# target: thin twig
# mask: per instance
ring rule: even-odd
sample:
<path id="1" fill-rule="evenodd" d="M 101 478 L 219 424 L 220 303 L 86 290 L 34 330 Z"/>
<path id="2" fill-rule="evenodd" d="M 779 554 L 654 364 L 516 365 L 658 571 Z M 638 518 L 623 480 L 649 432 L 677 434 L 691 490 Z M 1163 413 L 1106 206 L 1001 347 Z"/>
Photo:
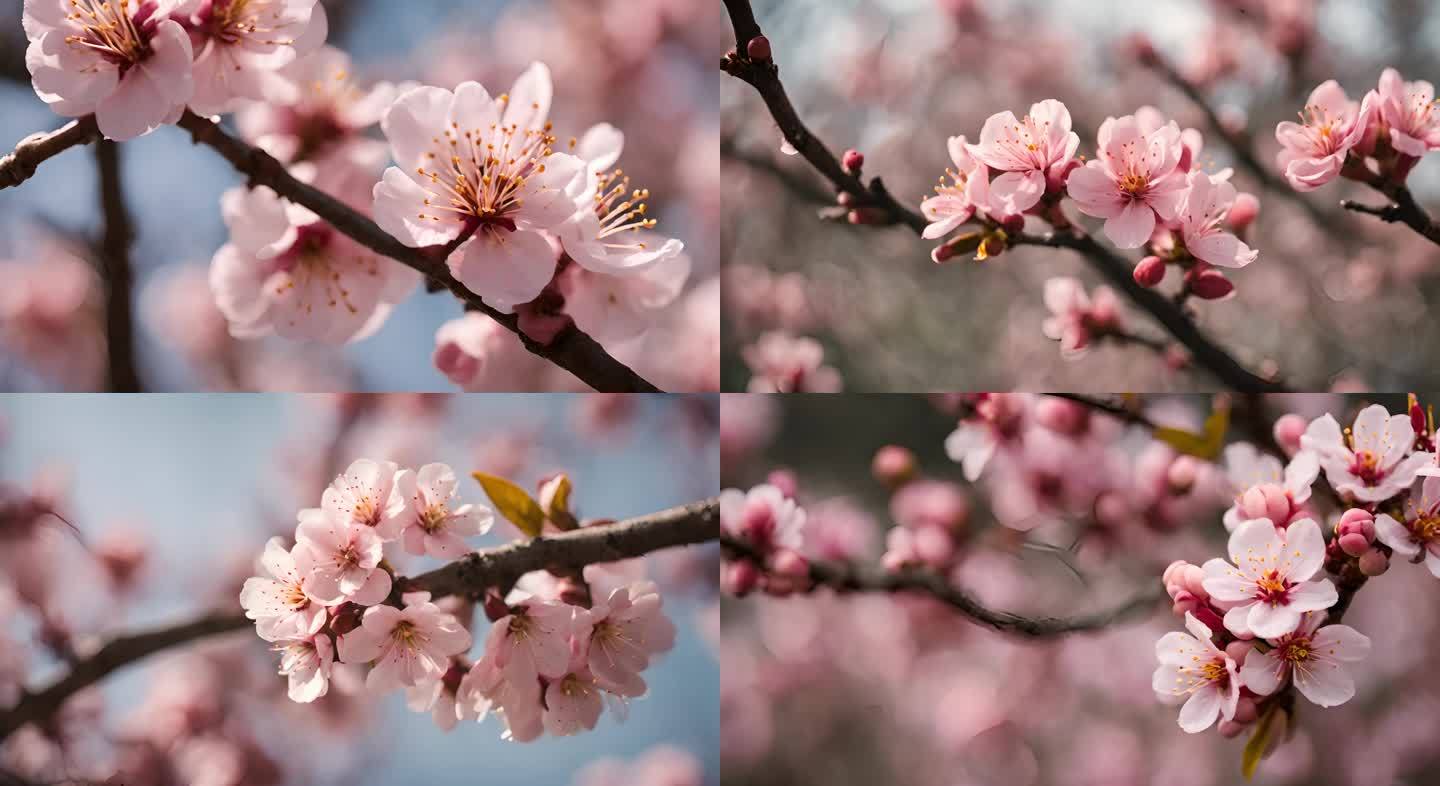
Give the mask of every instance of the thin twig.
<path id="1" fill-rule="evenodd" d="M 0 158 L 0 189 L 16 186 L 33 176 L 39 165 L 73 147 L 86 145 L 99 139 L 100 135 L 93 116 L 87 116 L 68 123 L 55 131 L 33 134 L 17 144 L 12 153 Z"/>
<path id="2" fill-rule="evenodd" d="M 482 598 L 487 588 L 509 589 L 519 577 L 531 571 L 579 569 L 587 565 L 631 559 L 663 549 L 715 540 L 719 535 L 718 499 L 714 498 L 610 524 L 588 527 L 473 553 L 446 566 L 412 578 L 397 577 L 392 602 L 403 592 L 426 591 L 436 598 L 454 595 Z M 0 714 L 0 743 L 26 723 L 43 723 L 55 714 L 68 698 L 120 668 L 168 648 L 199 639 L 239 630 L 254 624 L 241 613 L 225 611 L 208 614 L 190 622 L 114 638 L 93 654 L 78 661 L 65 676 L 38 692 L 26 693 L 12 709 Z"/>
<path id="3" fill-rule="evenodd" d="M 828 147 L 803 124 L 786 93 L 773 60 L 759 61 L 746 55 L 747 43 L 762 34 L 748 0 L 724 0 L 735 32 L 737 48 L 721 61 L 722 71 L 751 85 L 758 92 L 784 136 L 791 146 L 839 191 L 851 196 L 850 209 L 868 208 L 867 224 L 881 225 L 902 224 L 919 235 L 928 224 L 924 217 L 895 200 L 878 176 L 865 183 L 844 168 Z M 1111 284 L 1125 293 L 1137 306 L 1148 312 L 1188 350 L 1196 363 L 1236 390 L 1277 391 L 1284 387 L 1249 371 L 1199 329 L 1181 309 L 1162 296 L 1135 283 L 1127 261 L 1072 227 L 1061 232 L 1013 237 L 1011 244 L 1041 245 L 1078 251 Z"/>
<path id="4" fill-rule="evenodd" d="M 1152 431 L 1160 426 L 1140 411 L 1114 400 L 1079 394 L 1063 393 L 1047 393 L 1052 397 L 1064 399 L 1080 404 L 1090 409 L 1104 413 L 1131 424 L 1141 426 Z"/>
<path id="5" fill-rule="evenodd" d="M 1379 187 L 1395 202 L 1381 206 L 1374 206 L 1350 200 L 1342 200 L 1341 206 L 1347 210 L 1375 216 L 1388 223 L 1403 223 L 1433 243 L 1440 245 L 1440 223 L 1433 219 L 1420 205 L 1406 185 Z"/>
<path id="6" fill-rule="evenodd" d="M 813 587 L 825 587 L 841 593 L 911 593 L 931 596 L 975 622 L 1000 632 L 1028 638 L 1042 638 L 1103 629 L 1154 610 L 1164 593 L 1157 588 L 1140 593 L 1116 607 L 1099 612 L 1066 618 L 1041 616 L 1031 617 L 989 609 L 938 573 L 920 569 L 909 569 L 894 573 L 850 564 L 814 561 L 809 563 L 810 580 Z M 762 564 L 759 554 L 747 542 L 722 534 L 721 544 L 735 558 Z"/>
<path id="7" fill-rule="evenodd" d="M 102 235 L 96 249 L 102 281 L 104 285 L 108 390 L 112 392 L 135 393 L 144 391 L 137 364 L 133 298 L 133 272 L 130 253 L 134 237 L 133 221 L 125 201 L 122 181 L 119 145 L 111 140 L 100 140 L 95 149 L 99 181 L 100 208 L 104 223 Z"/>

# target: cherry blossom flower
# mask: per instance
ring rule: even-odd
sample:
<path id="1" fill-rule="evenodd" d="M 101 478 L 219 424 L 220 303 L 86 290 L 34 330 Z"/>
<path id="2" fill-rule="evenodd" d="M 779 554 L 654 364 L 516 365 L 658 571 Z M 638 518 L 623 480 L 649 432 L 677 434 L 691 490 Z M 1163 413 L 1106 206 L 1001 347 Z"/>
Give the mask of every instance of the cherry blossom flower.
<path id="1" fill-rule="evenodd" d="M 936 196 L 925 199 L 920 207 L 929 223 L 922 234 L 924 238 L 933 240 L 943 237 L 973 217 L 977 212 L 988 213 L 990 204 L 989 185 L 989 172 L 987 166 L 968 150 L 966 137 L 962 135 L 948 138 L 947 148 L 955 168 L 945 170 L 952 183 L 946 186 L 943 176 L 935 190 Z"/>
<path id="2" fill-rule="evenodd" d="M 1163 701 L 1184 702 L 1178 718 L 1179 726 L 1188 733 L 1200 733 L 1220 719 L 1229 720 L 1234 717 L 1239 699 L 1241 682 L 1235 661 L 1212 641 L 1212 631 L 1188 611 L 1184 617 L 1189 634 L 1176 631 L 1168 632 L 1156 643 L 1156 654 L 1161 664 L 1153 674 L 1152 688 Z"/>
<path id="3" fill-rule="evenodd" d="M 247 101 L 293 103 L 299 96 L 294 83 L 280 75 L 279 69 L 320 48 L 329 32 L 325 11 L 317 0 L 185 0 L 172 14 L 187 27 L 194 55 L 193 72 L 194 92 L 189 105 L 199 115 L 213 115 L 231 111 Z"/>
<path id="4" fill-rule="evenodd" d="M 312 634 L 305 638 L 279 641 L 273 649 L 282 653 L 279 674 L 288 677 L 288 695 L 292 701 L 303 703 L 312 702 L 327 694 L 334 661 L 334 649 L 328 634 Z"/>
<path id="5" fill-rule="evenodd" d="M 770 331 L 760 336 L 755 343 L 743 349 L 742 354 L 753 375 L 747 389 L 752 393 L 835 392 L 841 391 L 842 383 L 839 373 L 832 367 L 824 365 L 824 350 L 818 341 L 808 337 L 796 337 L 785 331 Z"/>
<path id="6" fill-rule="evenodd" d="M 1043 299 L 1052 316 L 1044 321 L 1042 328 L 1046 336 L 1060 342 L 1062 354 L 1072 358 L 1084 354 L 1092 339 L 1120 328 L 1118 299 L 1113 290 L 1104 286 L 1097 286 L 1092 299 L 1078 279 L 1067 277 L 1056 277 L 1046 280 Z"/>
<path id="7" fill-rule="evenodd" d="M 1019 121 L 1012 112 L 1006 111 L 990 116 L 983 126 L 978 144 L 966 144 L 969 152 L 990 168 L 1004 172 L 989 183 L 991 202 L 1007 214 L 1017 214 L 1029 209 L 1039 202 L 1047 187 L 1047 176 L 1059 176 L 1075 154 L 1079 143 L 1078 135 L 1071 131 L 1071 117 L 1063 103 L 1053 98 L 1031 105 L 1029 115 Z"/>
<path id="8" fill-rule="evenodd" d="M 1318 525 L 1311 519 L 1298 520 L 1282 532 L 1269 519 L 1254 519 L 1240 524 L 1228 539 L 1231 564 L 1218 557 L 1204 563 L 1205 578 L 1202 585 L 1213 599 L 1232 605 L 1224 616 L 1225 627 L 1234 635 L 1244 637 L 1278 638 L 1297 629 L 1304 612 L 1327 609 L 1338 601 L 1338 593 L 1329 578 L 1313 579 L 1321 570 L 1325 557 L 1325 542 Z"/>
<path id="9" fill-rule="evenodd" d="M 29 43 L 25 58 L 36 94 L 58 114 L 74 118 L 94 113 L 99 131 L 107 138 L 121 141 L 135 138 L 179 119 L 193 93 L 191 39 L 182 26 L 168 17 L 180 0 L 25 0 L 22 21 Z"/>
<path id="10" fill-rule="evenodd" d="M 470 392 L 493 391 L 511 391 L 524 389 L 527 373 L 536 370 L 536 362 L 515 335 L 495 320 L 479 312 L 468 312 L 463 316 L 443 324 L 436 332 L 436 348 L 431 358 L 435 365 L 451 382 Z"/>
<path id="11" fill-rule="evenodd" d="M 1321 707 L 1332 707 L 1345 703 L 1355 695 L 1354 681 L 1344 668 L 1344 664 L 1364 660 L 1371 648 L 1370 639 L 1347 625 L 1322 625 L 1327 615 L 1319 612 L 1306 613 L 1299 627 L 1293 632 L 1269 641 L 1270 649 L 1264 652 L 1252 651 L 1246 657 L 1240 673 L 1245 686 L 1259 695 L 1271 695 L 1289 679 L 1293 679 L 1295 686 L 1308 700 Z"/>
<path id="12" fill-rule="evenodd" d="M 469 633 L 454 616 L 444 612 L 429 600 L 429 593 L 413 593 L 406 596 L 404 610 L 381 604 L 367 609 L 358 628 L 340 637 L 338 643 L 340 658 L 347 663 L 375 663 L 366 678 L 367 689 L 381 694 L 397 687 L 413 687 L 429 678 L 438 678 L 448 671 L 450 658 L 468 651 L 473 641 Z"/>
<path id="13" fill-rule="evenodd" d="M 1239 442 L 1226 446 L 1224 453 L 1225 471 L 1234 500 L 1222 518 L 1227 531 L 1233 532 L 1242 521 L 1265 517 L 1281 528 L 1303 510 L 1302 506 L 1310 499 L 1312 486 L 1320 471 L 1318 457 L 1310 451 L 1300 451 L 1284 467 L 1275 456 L 1260 451 L 1251 443 Z"/>
<path id="14" fill-rule="evenodd" d="M 1376 537 L 1398 556 L 1418 561 L 1423 558 L 1426 566 L 1433 575 L 1440 579 L 1440 476 L 1426 476 L 1417 483 L 1417 493 L 1412 493 L 1401 520 L 1397 520 L 1388 513 L 1377 513 L 1374 522 Z"/>
<path id="15" fill-rule="evenodd" d="M 1164 221 L 1174 220 L 1186 187 L 1185 176 L 1176 170 L 1184 151 L 1179 128 L 1173 121 L 1148 132 L 1142 129 L 1135 115 L 1107 118 L 1098 131 L 1098 157 L 1070 173 L 1066 182 L 1068 193 L 1082 212 L 1106 220 L 1103 231 L 1120 248 L 1137 248 L 1145 244 L 1154 232 L 1157 216 Z"/>
<path id="16" fill-rule="evenodd" d="M 465 713 L 457 700 L 459 688 L 462 680 L 469 670 L 457 663 L 452 663 L 442 676 L 428 675 L 422 678 L 413 686 L 406 689 L 407 707 L 416 712 L 430 712 L 437 726 L 443 731 L 447 732 L 453 729 Z"/>
<path id="17" fill-rule="evenodd" d="M 776 547 L 799 551 L 803 541 L 803 532 L 806 521 L 806 511 L 772 484 L 762 484 L 745 491 L 733 488 L 723 490 L 719 497 L 719 513 L 722 530 L 735 537 L 743 539 L 761 549 Z"/>
<path id="18" fill-rule="evenodd" d="M 217 306 L 229 322 L 231 334 L 239 338 L 255 338 L 273 333 L 288 339 L 336 344 L 361 340 L 381 328 L 394 306 L 412 293 L 420 278 L 416 271 L 374 253 L 333 228 L 305 208 L 282 199 L 267 187 L 231 189 L 222 196 L 221 209 L 230 233 L 230 242 L 217 251 L 211 263 L 210 280 Z M 363 173 L 364 162 L 347 156 L 328 161 L 323 176 L 303 172 L 323 190 L 353 194 L 347 183 L 374 181 Z M 356 148 L 347 153 L 363 156 Z"/>
<path id="19" fill-rule="evenodd" d="M 578 265 L 568 266 L 559 279 L 559 289 L 565 300 L 564 311 L 572 317 L 579 328 L 603 343 L 625 341 L 641 335 L 656 322 L 659 313 L 679 298 L 693 266 L 690 257 L 682 252 L 658 260 L 640 270 L 618 275 L 594 272 Z"/>
<path id="20" fill-rule="evenodd" d="M 570 669 L 560 677 L 549 682 L 544 691 L 545 707 L 543 722 L 545 729 L 554 736 L 572 736 L 584 730 L 594 730 L 604 709 L 604 694 L 595 677 L 586 666 L 583 654 L 577 653 L 572 657 Z"/>
<path id="21" fill-rule="evenodd" d="M 1410 488 L 1418 472 L 1430 459 L 1430 453 L 1411 452 L 1415 434 L 1410 418 L 1404 414 L 1390 416 L 1383 406 L 1376 404 L 1367 407 L 1358 414 L 1352 428 L 1343 433 L 1335 418 L 1328 413 L 1311 422 L 1301 440 L 1302 449 L 1315 452 L 1331 486 L 1343 496 L 1365 503 L 1382 502 Z"/>
<path id="22" fill-rule="evenodd" d="M 1388 67 L 1382 73 L 1379 84 L 1378 99 L 1378 111 L 1388 130 L 1390 143 L 1400 153 L 1419 158 L 1429 151 L 1440 150 L 1440 107 L 1437 103 L 1433 85 L 1426 81 L 1405 82 L 1397 70 Z"/>
<path id="23" fill-rule="evenodd" d="M 295 555 L 297 564 L 309 564 L 311 569 L 303 578 L 306 594 L 327 607 L 349 601 L 362 605 L 374 605 L 387 597 L 392 587 L 390 572 L 378 567 L 383 555 L 383 541 L 374 529 L 342 520 L 324 509 L 307 509 L 300 512 Z"/>
<path id="24" fill-rule="evenodd" d="M 455 559 L 471 551 L 462 538 L 482 535 L 489 531 L 495 520 L 492 511 L 483 505 L 465 504 L 451 510 L 451 500 L 455 497 L 457 483 L 454 471 L 446 464 L 433 463 L 422 466 L 417 473 L 407 469 L 394 476 L 395 493 L 411 500 L 406 509 L 411 514 L 401 537 L 407 552 L 418 555 L 428 554 L 441 559 Z"/>
<path id="25" fill-rule="evenodd" d="M 1183 195 L 1178 214 L 1181 236 L 1187 251 L 1198 260 L 1221 267 L 1242 268 L 1255 261 L 1259 252 L 1253 250 L 1231 233 L 1221 227 L 1236 198 L 1237 191 L 1233 185 L 1198 170 L 1187 175 L 1188 190 Z"/>
<path id="26" fill-rule="evenodd" d="M 639 673 L 647 668 L 654 656 L 674 648 L 675 626 L 663 613 L 661 596 L 653 582 L 637 582 L 628 586 L 614 589 L 605 600 L 594 604 L 589 611 L 591 631 L 588 643 L 588 669 L 606 690 L 628 696 L 640 696 L 645 692 L 645 684 Z"/>
<path id="27" fill-rule="evenodd" d="M 484 719 L 493 709 L 507 725 L 501 739 L 519 742 L 533 741 L 544 733 L 544 725 L 541 684 L 538 679 L 518 682 L 507 678 L 501 667 L 496 663 L 495 652 L 499 639 L 493 626 L 487 644 L 485 656 L 471 668 L 461 681 L 457 695 L 457 710 L 463 718 Z"/>
<path id="28" fill-rule="evenodd" d="M 398 166 L 389 168 L 374 189 L 376 223 L 411 248 L 447 244 L 471 226 L 477 231 L 448 258 L 450 270 L 466 287 L 506 313 L 538 296 L 554 275 L 556 258 L 543 232 L 555 229 L 575 215 L 578 205 L 566 188 L 586 165 L 579 157 L 552 151 L 556 140 L 547 121 L 552 91 L 548 69 L 537 63 L 523 74 L 507 96 L 493 99 L 481 84 L 466 81 L 452 91 L 424 86 L 403 93 L 380 121 Z"/>
<path id="29" fill-rule="evenodd" d="M 624 135 L 607 123 L 591 127 L 579 140 L 572 141 L 573 154 L 584 162 L 584 167 L 568 187 L 579 209 L 557 231 L 565 250 L 581 267 L 598 273 L 623 274 L 640 271 L 679 255 L 685 246 L 678 240 L 663 237 L 653 232 L 658 222 L 648 216 L 649 189 L 631 187 L 631 178 L 619 169 L 611 170 L 623 152 Z"/>
<path id="30" fill-rule="evenodd" d="M 381 540 L 388 541 L 397 539 L 415 514 L 412 498 L 395 483 L 399 468 L 395 462 L 379 462 L 367 459 L 355 461 L 327 487 L 322 496 L 322 508 L 337 520 L 372 529 Z"/>
<path id="31" fill-rule="evenodd" d="M 1032 400 L 1024 394 L 993 393 L 985 395 L 975 408 L 975 417 L 964 420 L 945 440 L 946 455 L 952 460 L 961 463 L 965 478 L 973 483 L 979 478 L 990 461 L 1002 447 L 1017 445 L 1023 432 L 1023 425 Z"/>
<path id="32" fill-rule="evenodd" d="M 1374 96 L 1368 93 L 1361 103 L 1352 102 L 1335 80 L 1327 80 L 1311 92 L 1301 116 L 1302 123 L 1282 122 L 1276 127 L 1275 136 L 1283 148 L 1278 155 L 1278 165 L 1293 188 L 1303 192 L 1314 190 L 1334 179 L 1340 172 L 1351 149 L 1362 140 L 1372 117 Z"/>
<path id="33" fill-rule="evenodd" d="M 386 110 L 395 100 L 398 87 L 388 82 L 379 82 L 368 88 L 359 87 L 354 80 L 351 60 L 345 52 L 328 45 L 280 69 L 279 74 L 295 86 L 295 101 L 286 103 L 264 101 L 245 104 L 236 114 L 236 122 L 243 136 L 282 161 L 289 162 L 321 156 L 336 145 L 356 142 L 360 132 L 378 123 Z"/>
<path id="34" fill-rule="evenodd" d="M 543 677 L 554 679 L 563 676 L 569 668 L 573 638 L 587 639 L 590 634 L 588 618 L 577 620 L 576 608 L 566 604 L 531 597 L 512 605 L 511 613 L 493 624 L 487 640 L 487 654 L 491 654 L 495 666 L 502 671 L 504 679 L 514 684 L 528 685 Z"/>
<path id="35" fill-rule="evenodd" d="M 310 571 L 307 552 L 302 552 L 300 564 L 284 546 L 282 538 L 276 537 L 269 540 L 260 562 L 272 578 L 253 577 L 246 580 L 240 594 L 240 603 L 246 611 L 246 617 L 256 621 L 257 634 L 268 642 L 314 636 L 323 626 L 326 619 L 325 607 L 311 600 L 305 589 L 305 578 Z"/>

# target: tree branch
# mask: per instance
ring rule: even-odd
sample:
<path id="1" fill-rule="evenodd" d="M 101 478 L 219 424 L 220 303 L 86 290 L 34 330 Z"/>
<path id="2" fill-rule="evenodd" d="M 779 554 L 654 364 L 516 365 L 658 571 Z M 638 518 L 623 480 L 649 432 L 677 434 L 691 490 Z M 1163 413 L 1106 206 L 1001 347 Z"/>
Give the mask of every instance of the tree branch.
<path id="1" fill-rule="evenodd" d="M 482 312 L 514 333 L 528 351 L 550 361 L 601 392 L 663 392 L 610 354 L 601 345 L 571 322 L 548 345 L 535 341 L 520 329 L 518 316 L 497 311 L 453 277 L 444 262 L 453 245 L 431 249 L 409 248 L 383 231 L 374 222 L 333 197 L 291 176 L 283 164 L 268 154 L 228 134 L 219 125 L 186 110 L 177 125 L 189 132 L 194 142 L 211 147 L 248 178 L 249 187 L 267 186 L 284 198 L 309 209 L 355 242 L 422 273 L 440 290 L 448 290 L 470 310 Z M 71 147 L 99 140 L 93 117 L 86 117 L 49 134 L 32 136 L 17 146 L 15 152 L 0 160 L 0 188 L 21 183 L 33 174 L 37 165 Z"/>
<path id="2" fill-rule="evenodd" d="M 722 60 L 722 71 L 755 87 L 787 141 L 840 192 L 850 195 L 849 209 L 868 208 L 867 224 L 902 224 L 919 235 L 928 224 L 924 217 L 895 200 L 878 176 L 865 183 L 844 168 L 827 146 L 803 124 L 786 93 L 773 60 L 757 61 L 746 54 L 748 42 L 762 34 L 748 0 L 724 0 L 736 35 L 737 49 Z M 1019 235 L 1011 244 L 1029 244 L 1071 249 L 1080 253 L 1110 284 L 1124 292 L 1136 305 L 1148 312 L 1189 351 L 1196 364 L 1210 372 L 1228 386 L 1241 391 L 1281 391 L 1283 386 L 1250 372 L 1198 328 L 1175 303 L 1135 283 L 1128 262 L 1073 228 L 1043 235 Z"/>
<path id="3" fill-rule="evenodd" d="M 663 549 L 712 541 L 719 536 L 718 499 L 713 498 L 610 524 L 594 526 L 475 552 L 446 566 L 412 578 L 396 577 L 394 602 L 402 592 L 428 591 L 436 598 L 457 595 L 481 598 L 489 588 L 509 589 L 523 574 L 538 570 L 577 570 L 587 565 L 635 558 Z M 113 638 L 93 654 L 76 662 L 67 675 L 36 693 L 26 693 L 14 707 L 0 715 L 0 742 L 26 723 L 45 723 L 70 696 L 121 668 L 170 647 L 254 626 L 241 612 L 213 612 L 187 623 Z"/>
<path id="4" fill-rule="evenodd" d="M 1374 206 L 1350 200 L 1344 200 L 1340 203 L 1343 208 L 1351 211 L 1375 216 L 1388 223 L 1403 223 L 1433 243 L 1440 245 L 1440 224 L 1428 214 L 1404 184 L 1388 186 L 1375 186 L 1394 201 L 1390 204 L 1379 206 Z"/>
<path id="5" fill-rule="evenodd" d="M 133 274 L 130 251 L 134 238 L 133 222 L 126 204 L 122 184 L 119 145 L 113 141 L 101 139 L 95 148 L 99 181 L 100 207 L 104 222 L 103 234 L 96 248 L 105 297 L 105 307 L 108 391 L 134 394 L 143 390 L 136 357 L 133 294 Z"/>
<path id="6" fill-rule="evenodd" d="M 977 623 L 1002 633 L 1037 639 L 1067 634 L 1099 630 L 1154 610 L 1165 593 L 1158 589 L 1142 592 L 1116 607 L 1099 612 L 1068 618 L 1046 617 L 1029 617 L 990 609 L 933 571 L 911 569 L 893 573 L 855 565 L 814 561 L 809 563 L 810 580 L 814 586 L 823 586 L 842 593 L 874 592 L 883 593 L 909 593 L 929 595 Z M 721 544 L 734 558 L 747 559 L 759 565 L 764 564 L 758 552 L 741 540 L 722 534 Z"/>
<path id="7" fill-rule="evenodd" d="M 0 189 L 17 186 L 32 177 L 40 164 L 72 147 L 86 145 L 99 139 L 100 135 L 92 115 L 72 121 L 52 132 L 43 132 L 31 135 L 17 144 L 13 152 L 0 158 Z"/>

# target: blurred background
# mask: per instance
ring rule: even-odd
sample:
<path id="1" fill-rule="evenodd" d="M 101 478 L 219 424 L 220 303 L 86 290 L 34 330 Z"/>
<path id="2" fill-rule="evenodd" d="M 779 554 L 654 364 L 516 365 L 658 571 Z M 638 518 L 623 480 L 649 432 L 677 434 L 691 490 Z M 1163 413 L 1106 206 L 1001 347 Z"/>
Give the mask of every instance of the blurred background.
<path id="1" fill-rule="evenodd" d="M 1007 109 L 1022 114 L 1033 102 L 1054 97 L 1069 107 L 1082 152 L 1094 156 L 1095 131 L 1104 120 L 1149 105 L 1204 135 L 1203 166 L 1214 173 L 1237 160 L 1192 101 L 1134 57 L 1141 36 L 1216 108 L 1223 123 L 1250 136 L 1257 160 L 1275 173 L 1275 124 L 1295 118 L 1313 87 L 1334 77 L 1355 100 L 1376 86 L 1383 67 L 1394 66 L 1409 80 L 1435 80 L 1440 70 L 1440 5 L 1418 0 L 1085 0 L 754 0 L 755 8 L 789 95 L 807 125 L 838 154 L 851 147 L 866 154 L 865 176 L 881 176 L 895 197 L 915 210 L 948 165 L 946 138 L 962 133 L 974 141 L 988 116 Z M 1145 347 L 1103 345 L 1074 363 L 1042 334 L 1044 281 L 1074 275 L 1091 287 L 1100 282 L 1079 255 L 1047 249 L 1021 249 L 978 265 L 965 257 L 937 267 L 929 258 L 930 244 L 902 228 L 859 228 L 817 221 L 816 209 L 834 201 L 828 187 L 801 159 L 781 153 L 781 136 L 752 87 L 729 77 L 722 81 L 722 159 L 727 209 L 722 235 L 724 273 L 724 390 L 744 390 L 751 373 L 743 351 L 774 330 L 817 339 L 848 390 L 1208 390 L 1218 384 L 1202 372 L 1174 371 Z M 1421 348 L 1438 338 L 1427 308 L 1440 296 L 1440 249 L 1406 228 L 1338 209 L 1341 198 L 1382 201 L 1365 187 L 1341 180 L 1305 195 L 1267 191 L 1239 166 L 1233 182 L 1261 199 L 1260 218 L 1247 237 L 1260 259 L 1232 276 L 1238 296 L 1230 301 L 1198 303 L 1199 323 L 1250 369 L 1274 369 L 1299 389 L 1400 389 L 1434 384 L 1438 370 Z M 1433 215 L 1440 206 L 1440 160 L 1432 154 L 1409 177 L 1411 188 Z M 1135 332 L 1161 338 L 1159 327 L 1121 300 Z M 1094 230 L 1098 225 L 1067 205 L 1069 214 Z"/>
<path id="2" fill-rule="evenodd" d="M 293 536 L 295 511 L 314 506 L 334 474 L 357 458 L 390 459 L 411 467 L 437 460 L 451 464 L 462 477 L 477 469 L 508 477 L 528 488 L 553 471 L 569 472 L 580 516 L 624 518 L 712 496 L 717 492 L 716 398 L 554 395 L 441 396 L 7 396 L 0 399 L 0 674 L 0 706 L 10 706 L 19 687 L 45 684 L 65 671 L 64 654 L 99 637 L 187 620 L 210 608 L 236 609 L 239 590 L 272 534 Z M 288 701 L 276 654 L 249 630 L 154 655 L 74 697 L 42 733 L 29 726 L 0 745 L 0 768 L 59 785 L 62 773 L 103 783 L 126 741 L 153 740 L 188 786 L 459 784 L 718 784 L 717 549 L 709 546 L 664 551 L 645 558 L 645 570 L 661 586 L 665 611 L 680 629 L 676 647 L 645 672 L 651 695 L 633 703 L 625 722 L 608 713 L 594 732 L 524 744 L 502 742 L 500 722 L 463 723 L 447 735 L 425 714 L 410 712 L 401 692 L 375 699 L 336 679 L 329 694 L 310 706 Z M 512 526 L 500 519 L 488 535 L 470 540 L 477 549 L 517 538 Z M 387 548 L 407 575 L 439 564 Z M 22 515 L 36 505 L 56 510 L 77 528 L 88 549 L 56 518 Z M 478 485 L 464 478 L 458 490 L 463 501 L 486 501 Z M 600 758 L 620 760 L 583 773 Z M 618 768 L 621 781 L 603 779 Z"/>
<path id="3" fill-rule="evenodd" d="M 560 136 L 578 135 L 595 123 L 608 122 L 625 132 L 627 145 L 620 166 L 655 194 L 650 203 L 663 232 L 683 240 L 695 266 L 686 290 L 645 337 L 606 348 L 666 390 L 713 390 L 718 336 L 718 109 L 714 57 L 722 37 L 719 6 L 709 0 L 324 0 L 330 23 L 329 43 L 352 56 L 357 83 L 417 81 L 449 88 L 476 79 L 498 96 L 535 59 L 548 63 L 555 81 L 554 123 Z M 416 294 L 400 305 L 376 336 L 343 348 L 303 345 L 278 339 L 239 342 L 231 338 L 209 295 L 205 276 L 212 255 L 228 239 L 219 208 L 219 195 L 242 180 L 213 150 L 193 146 L 186 132 L 168 127 L 120 146 L 121 177 L 134 224 L 134 349 L 143 390 L 449 391 L 455 388 L 431 363 L 437 327 L 463 313 L 451 296 Z M 94 149 L 86 147 L 52 159 L 21 187 L 0 191 L 0 273 L 8 283 L 0 296 L 0 390 L 105 390 L 104 283 L 92 272 L 101 223 Z M 26 41 L 20 22 L 22 0 L 0 0 L 0 146 L 5 152 L 28 135 L 65 123 L 34 95 L 24 63 Z M 580 382 L 518 351 L 505 390 L 579 390 Z"/>
<path id="4" fill-rule="evenodd" d="M 1138 429 L 1097 414 L 1069 436 L 1051 430 L 1047 397 L 1027 401 L 1019 455 L 994 458 L 976 483 L 967 482 L 943 448 L 965 406 L 959 397 L 908 395 L 724 395 L 722 401 L 722 486 L 746 489 L 769 480 L 797 488 L 796 499 L 807 512 L 804 547 L 807 558 L 875 566 L 897 549 L 896 531 L 920 532 L 931 521 L 945 521 L 955 551 L 937 570 L 993 611 L 1066 618 L 1113 608 L 1145 592 L 1156 593 L 1152 610 L 1093 633 L 1029 640 L 1001 635 L 928 598 L 911 595 L 815 593 L 776 598 L 763 594 L 723 600 L 721 715 L 724 784 L 755 786 L 807 783 L 919 786 L 1225 786 L 1242 783 L 1239 758 L 1246 739 L 1185 733 L 1176 725 L 1177 709 L 1157 702 L 1151 687 L 1157 639 L 1181 626 L 1160 589 L 1162 571 L 1175 559 L 1199 564 L 1224 550 L 1223 510 L 1235 499 L 1219 466 L 1190 464 L 1180 485 L 1176 453 Z M 1350 670 L 1359 688 L 1354 700 L 1329 710 L 1298 700 L 1294 737 L 1262 763 L 1253 783 L 1268 786 L 1419 786 L 1436 783 L 1440 693 L 1430 655 L 1440 641 L 1440 584 L 1424 567 L 1398 560 L 1359 591 L 1344 621 L 1373 639 L 1372 654 Z M 1283 412 L 1313 418 L 1328 412 L 1347 427 L 1362 406 L 1378 401 L 1394 413 L 1406 411 L 1404 396 L 1287 395 L 1234 403 L 1227 441 L 1260 440 Z M 1145 415 L 1162 424 L 1195 430 L 1216 403 L 1207 395 L 1143 397 Z M 914 454 L 917 477 L 894 494 L 872 475 L 872 458 L 882 446 L 903 446 Z M 1319 520 L 1337 514 L 1321 476 L 1312 499 Z M 1019 500 L 1039 499 L 1039 513 L 1022 522 L 1009 518 Z"/>

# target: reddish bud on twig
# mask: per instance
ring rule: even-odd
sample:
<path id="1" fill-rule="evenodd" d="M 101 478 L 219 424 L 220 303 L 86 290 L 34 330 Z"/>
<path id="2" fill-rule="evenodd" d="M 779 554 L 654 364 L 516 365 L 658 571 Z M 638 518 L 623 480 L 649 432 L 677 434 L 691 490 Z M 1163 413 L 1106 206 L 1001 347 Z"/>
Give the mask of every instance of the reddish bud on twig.
<path id="1" fill-rule="evenodd" d="M 747 43 L 746 50 L 748 57 L 754 60 L 763 61 L 767 61 L 771 59 L 772 55 L 772 50 L 770 42 L 766 36 L 762 35 L 753 38 Z"/>
<path id="2" fill-rule="evenodd" d="M 1151 255 L 1143 258 L 1135 267 L 1133 271 L 1133 277 L 1136 283 L 1143 287 L 1150 288 L 1158 285 L 1163 281 L 1166 271 L 1166 263 L 1160 257 Z"/>
<path id="3" fill-rule="evenodd" d="M 865 158 L 863 154 L 854 149 L 847 149 L 843 155 L 842 160 L 842 164 L 845 170 L 851 174 L 858 175 L 864 164 Z"/>
<path id="4" fill-rule="evenodd" d="M 1221 272 L 1213 270 L 1205 270 L 1198 273 L 1193 273 L 1188 278 L 1189 291 L 1198 298 L 1209 300 L 1219 299 L 1227 296 L 1233 292 L 1235 286 Z"/>

